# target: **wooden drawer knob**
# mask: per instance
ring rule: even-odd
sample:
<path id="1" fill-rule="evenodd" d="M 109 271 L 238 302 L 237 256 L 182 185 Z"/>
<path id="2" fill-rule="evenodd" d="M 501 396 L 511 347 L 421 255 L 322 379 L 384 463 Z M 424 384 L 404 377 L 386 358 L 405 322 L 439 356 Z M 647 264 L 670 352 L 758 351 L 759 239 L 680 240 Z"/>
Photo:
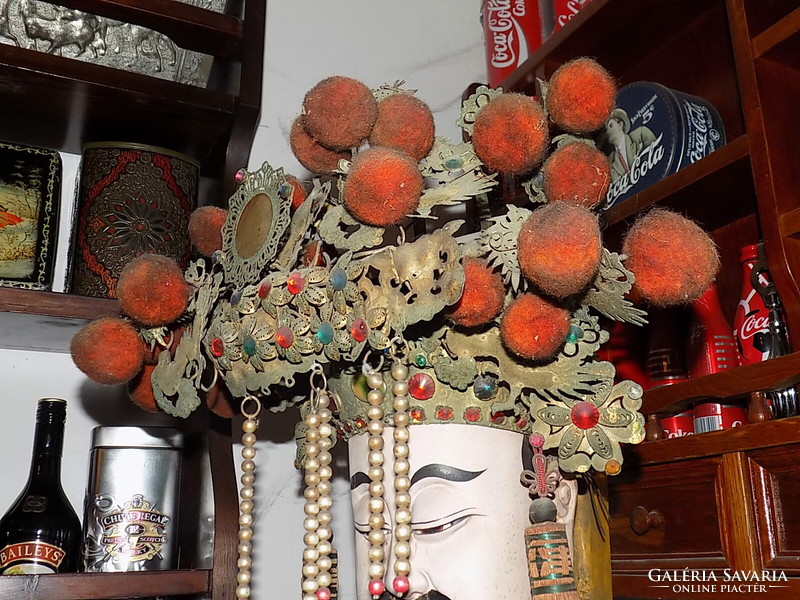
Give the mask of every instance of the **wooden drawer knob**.
<path id="1" fill-rule="evenodd" d="M 664 523 L 663 515 L 658 510 L 649 510 L 642 506 L 635 506 L 631 512 L 630 519 L 630 526 L 633 532 L 639 535 L 645 535 L 651 528 L 656 529 L 662 527 Z"/>

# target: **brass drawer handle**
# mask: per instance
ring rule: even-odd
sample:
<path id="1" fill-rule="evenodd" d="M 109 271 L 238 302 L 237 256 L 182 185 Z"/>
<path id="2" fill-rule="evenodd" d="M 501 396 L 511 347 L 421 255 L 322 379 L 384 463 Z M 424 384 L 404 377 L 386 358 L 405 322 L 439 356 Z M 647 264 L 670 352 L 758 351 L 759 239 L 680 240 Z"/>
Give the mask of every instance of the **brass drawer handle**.
<path id="1" fill-rule="evenodd" d="M 651 528 L 656 529 L 662 527 L 664 523 L 663 515 L 658 510 L 649 510 L 642 506 L 635 506 L 631 512 L 630 519 L 630 526 L 633 532 L 639 535 L 645 535 Z"/>

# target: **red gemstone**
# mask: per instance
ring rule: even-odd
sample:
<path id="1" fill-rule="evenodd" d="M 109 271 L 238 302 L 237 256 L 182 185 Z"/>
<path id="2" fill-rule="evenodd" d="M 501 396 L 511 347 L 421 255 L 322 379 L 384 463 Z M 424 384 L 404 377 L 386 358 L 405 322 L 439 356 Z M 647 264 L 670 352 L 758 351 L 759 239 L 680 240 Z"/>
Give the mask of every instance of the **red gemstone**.
<path id="1" fill-rule="evenodd" d="M 505 421 L 506 417 L 503 413 L 497 412 L 499 413 L 493 413 L 491 416 L 491 422 L 497 425 L 502 425 Z"/>
<path id="2" fill-rule="evenodd" d="M 305 279 L 299 273 L 295 272 L 288 277 L 287 283 L 287 287 L 290 292 L 295 295 L 300 293 L 305 287 Z"/>
<path id="3" fill-rule="evenodd" d="M 402 596 L 409 590 L 410 586 L 409 582 L 407 577 L 403 576 L 398 576 L 393 579 L 392 587 L 393 586 L 395 593 Z"/>
<path id="4" fill-rule="evenodd" d="M 272 285 L 270 281 L 265 281 L 260 284 L 257 291 L 259 298 L 264 299 L 268 296 L 271 290 Z"/>
<path id="5" fill-rule="evenodd" d="M 515 424 L 518 429 L 524 429 L 528 426 L 528 421 L 524 418 L 520 417 L 516 422 Z"/>
<path id="6" fill-rule="evenodd" d="M 413 408 L 409 411 L 409 415 L 413 422 L 418 423 L 422 422 L 425 418 L 425 413 L 423 409 L 419 408 Z"/>
<path id="7" fill-rule="evenodd" d="M 367 425 L 365 424 L 367 424 L 365 419 L 361 417 L 357 417 L 355 420 L 355 424 L 357 428 L 362 429 Z"/>
<path id="8" fill-rule="evenodd" d="M 580 429 L 589 429 L 593 427 L 599 422 L 600 414 L 599 410 L 594 404 L 587 402 L 578 402 L 572 409 L 570 417 L 573 423 Z"/>
<path id="9" fill-rule="evenodd" d="M 382 580 L 378 579 L 374 579 L 369 582 L 368 588 L 370 595 L 375 596 L 379 596 L 383 594 L 385 590 L 385 586 Z"/>
<path id="10" fill-rule="evenodd" d="M 362 342 L 367 339 L 368 333 L 368 327 L 364 319 L 360 318 L 355 318 L 351 324 L 350 333 L 354 340 L 358 342 Z"/>
<path id="11" fill-rule="evenodd" d="M 436 410 L 436 420 L 451 420 L 453 417 L 453 411 L 451 407 L 442 406 L 438 406 Z"/>
<path id="12" fill-rule="evenodd" d="M 327 588 L 319 588 L 316 592 L 316 596 L 318 600 L 330 600 L 331 596 L 331 591 Z"/>
<path id="13" fill-rule="evenodd" d="M 481 418 L 481 412 L 479 408 L 473 407 L 467 408 L 464 414 L 467 421 L 472 422 L 478 422 Z"/>
<path id="14" fill-rule="evenodd" d="M 409 393 L 412 397 L 418 400 L 426 400 L 431 398 L 435 392 L 435 383 L 431 376 L 430 376 L 425 373 L 417 373 L 411 377 L 408 383 Z"/>
<path id="15" fill-rule="evenodd" d="M 224 353 L 224 345 L 223 341 L 219 338 L 214 337 L 211 341 L 210 348 L 213 356 L 217 357 L 221 357 Z"/>
<path id="16" fill-rule="evenodd" d="M 530 445 L 534 448 L 542 448 L 545 441 L 544 436 L 540 433 L 534 433 L 530 435 L 529 440 Z"/>
<path id="17" fill-rule="evenodd" d="M 285 349 L 290 347 L 294 342 L 294 334 L 290 328 L 286 326 L 281 326 L 283 327 L 279 327 L 275 335 L 275 339 L 279 346 Z"/>

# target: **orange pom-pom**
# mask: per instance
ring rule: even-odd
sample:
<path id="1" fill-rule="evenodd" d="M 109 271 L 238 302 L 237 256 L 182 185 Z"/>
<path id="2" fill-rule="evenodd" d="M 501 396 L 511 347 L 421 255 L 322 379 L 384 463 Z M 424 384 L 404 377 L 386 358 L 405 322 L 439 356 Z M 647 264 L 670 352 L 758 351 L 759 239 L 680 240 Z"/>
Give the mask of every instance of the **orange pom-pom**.
<path id="1" fill-rule="evenodd" d="M 407 154 L 388 148 L 374 147 L 357 154 L 353 161 L 344 186 L 343 200 L 346 209 L 357 219 L 370 225 L 383 226 L 394 224 L 416 210 L 423 188 L 423 180 L 415 162 Z"/>
<path id="2" fill-rule="evenodd" d="M 350 160 L 352 156 L 351 151 L 334 151 L 323 146 L 306 132 L 299 118 L 294 122 L 290 132 L 290 144 L 293 154 L 304 167 L 313 173 L 322 175 L 331 174 L 338 168 L 339 160 Z"/>
<path id="3" fill-rule="evenodd" d="M 546 98 L 547 110 L 553 122 L 565 131 L 579 134 L 595 131 L 604 125 L 614 107 L 616 96 L 616 85 L 610 74 L 594 60 L 586 57 L 572 60 L 560 66 L 553 74 L 549 82 Z"/>
<path id="4" fill-rule="evenodd" d="M 155 365 L 145 364 L 139 374 L 128 385 L 128 397 L 140 408 L 148 412 L 161 412 L 154 394 L 151 380 Z"/>
<path id="5" fill-rule="evenodd" d="M 288 187 L 283 197 L 290 199 L 291 204 L 290 208 L 293 213 L 307 198 L 307 193 L 303 184 L 299 179 L 291 175 L 285 175 L 285 180 Z"/>
<path id="6" fill-rule="evenodd" d="M 602 245 L 598 219 L 596 215 L 586 208 L 561 202 L 554 202 L 535 210 L 522 226 L 518 240 L 518 260 L 524 276 L 544 292 L 558 298 L 563 298 L 584 290 L 593 280 L 597 273 L 601 259 Z"/>
<path id="7" fill-rule="evenodd" d="M 73 360 L 77 367 L 91 379 L 102 384 L 121 384 L 129 381 L 139 373 L 144 359 L 144 344 L 134 327 L 126 321 L 117 317 L 102 317 L 85 325 L 72 337 L 70 350 Z"/>
<path id="8" fill-rule="evenodd" d="M 634 291 L 654 305 L 661 307 L 692 302 L 698 299 L 714 280 L 719 269 L 719 259 L 714 242 L 696 223 L 681 215 L 665 209 L 655 208 L 639 219 L 628 231 L 623 242 L 622 252 L 628 257 L 624 264 L 635 276 Z"/>
<path id="9" fill-rule="evenodd" d="M 368 87 L 355 79 L 339 76 L 333 76 L 321 81 L 306 93 L 303 104 L 303 126 L 308 133 L 322 145 L 335 150 L 344 150 L 359 146 L 369 135 L 378 115 L 377 102 Z"/>
<path id="10" fill-rule="evenodd" d="M 219 207 L 205 206 L 194 210 L 190 216 L 188 228 L 189 235 L 193 245 L 203 256 L 209 257 L 216 251 L 222 249 L 222 235 L 221 231 L 227 217 L 227 211 Z"/>
<path id="11" fill-rule="evenodd" d="M 611 176 L 608 158 L 599 150 L 581 142 L 574 142 L 565 145 L 553 152 L 545 162 L 542 169 L 544 180 L 543 189 L 548 200 L 578 204 L 587 208 L 593 208 L 605 198 L 610 184 Z"/>
<path id="12" fill-rule="evenodd" d="M 161 255 L 146 254 L 134 259 L 123 268 L 117 286 L 117 295 L 122 311 L 140 324 L 150 327 L 160 326 L 175 321 L 186 309 L 191 290 L 184 278 L 183 272 L 173 260 Z"/>
<path id="13" fill-rule="evenodd" d="M 522 294 L 508 306 L 503 314 L 500 328 L 502 341 L 510 351 L 524 358 L 539 361 L 543 361 L 552 358 L 564 344 L 570 327 L 570 314 L 568 310 L 534 294 Z"/>
<path id="14" fill-rule="evenodd" d="M 505 93 L 494 98 L 477 113 L 473 129 L 472 140 L 475 151 L 488 168 L 500 172 L 518 174 L 529 172 L 542 160 L 548 144 L 549 133 L 544 113 L 540 105 L 532 99 L 520 94 Z"/>
<path id="15" fill-rule="evenodd" d="M 460 326 L 472 327 L 485 324 L 497 317 L 503 308 L 504 296 L 504 288 L 501 276 L 490 268 L 485 261 L 474 258 L 466 258 L 463 262 L 465 277 L 464 289 L 461 297 L 448 314 L 449 319 Z"/>
<path id="16" fill-rule="evenodd" d="M 372 146 L 382 146 L 394 148 L 402 151 L 418 161 L 427 156 L 433 146 L 435 134 L 435 128 L 433 116 L 429 107 L 423 102 L 414 96 L 406 93 L 396 93 L 385 98 L 378 103 L 378 117 L 368 139 Z"/>

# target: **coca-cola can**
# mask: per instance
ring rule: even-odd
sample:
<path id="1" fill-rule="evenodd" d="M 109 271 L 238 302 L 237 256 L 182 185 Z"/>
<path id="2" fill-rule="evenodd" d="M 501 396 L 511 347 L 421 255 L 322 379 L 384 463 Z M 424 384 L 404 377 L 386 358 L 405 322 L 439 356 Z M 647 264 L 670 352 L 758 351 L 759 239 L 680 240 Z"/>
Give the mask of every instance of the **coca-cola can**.
<path id="1" fill-rule="evenodd" d="M 718 403 L 708 402 L 699 404 L 694 407 L 694 418 L 693 423 L 695 433 L 701 433 L 726 429 L 742 426 L 747 423 L 746 411 L 741 405 L 729 405 Z"/>
<path id="2" fill-rule="evenodd" d="M 660 421 L 663 431 L 664 438 L 667 439 L 685 436 L 694 434 L 694 410 L 689 410 L 670 417 L 661 418 Z"/>
<path id="3" fill-rule="evenodd" d="M 482 20 L 486 53 L 488 82 L 490 87 L 497 87 L 504 79 L 527 59 L 529 55 L 541 45 L 544 37 L 539 5 L 540 0 L 484 0 L 482 8 Z"/>
<path id="4" fill-rule="evenodd" d="M 583 8 L 589 4 L 590 0 L 552 0 L 553 8 L 553 15 L 554 23 L 552 31 L 555 32 L 562 28 Z"/>

